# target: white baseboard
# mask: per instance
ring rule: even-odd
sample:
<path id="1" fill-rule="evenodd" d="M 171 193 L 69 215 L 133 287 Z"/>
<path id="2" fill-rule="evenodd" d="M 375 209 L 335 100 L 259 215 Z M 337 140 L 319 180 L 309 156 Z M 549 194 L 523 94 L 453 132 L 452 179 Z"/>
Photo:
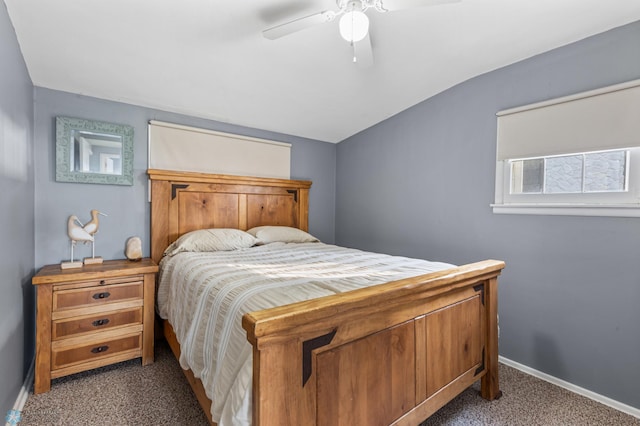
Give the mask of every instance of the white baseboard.
<path id="1" fill-rule="evenodd" d="M 23 409 L 28 397 L 31 387 L 33 383 L 34 375 L 34 371 L 35 357 L 31 362 L 29 369 L 17 398 L 14 404 L 13 409 L 15 411 L 21 412 Z M 5 426 L 13 426 L 6 421 Z"/>
<path id="2" fill-rule="evenodd" d="M 543 380 L 600 403 L 635 417 L 640 418 L 640 409 L 633 407 L 612 399 L 588 390 L 575 385 L 517 362 L 511 360 L 502 356 L 499 356 L 499 361 L 506 365 Z"/>

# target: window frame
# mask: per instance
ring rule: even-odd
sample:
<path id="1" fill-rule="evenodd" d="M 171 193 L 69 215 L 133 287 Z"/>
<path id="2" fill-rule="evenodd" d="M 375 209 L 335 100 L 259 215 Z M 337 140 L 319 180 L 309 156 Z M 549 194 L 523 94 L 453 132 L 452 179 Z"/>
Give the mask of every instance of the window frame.
<path id="1" fill-rule="evenodd" d="M 628 148 L 627 185 L 627 191 L 597 192 L 569 193 L 531 193 L 511 194 L 511 161 L 520 159 L 510 159 L 497 162 L 496 171 L 496 194 L 495 203 L 491 205 L 494 213 L 505 214 L 533 214 L 556 215 L 605 216 L 632 217 L 640 217 L 640 147 Z"/>
<path id="2" fill-rule="evenodd" d="M 565 196 L 576 198 L 580 195 L 594 194 L 625 193 L 629 192 L 629 173 L 631 165 L 631 153 L 635 148 L 624 148 L 620 149 L 616 149 L 597 151 L 570 153 L 565 154 L 511 159 L 507 160 L 510 183 L 508 190 L 508 197 L 522 195 L 553 195 L 553 198 L 549 197 L 551 199 L 561 199 Z M 590 191 L 584 189 L 587 184 L 587 157 L 593 154 L 610 153 L 617 153 L 622 151 L 625 155 L 625 160 L 624 189 L 620 190 L 594 190 Z M 566 157 L 577 157 L 581 156 L 581 190 L 572 192 L 557 192 L 547 191 L 548 187 L 548 177 L 547 172 L 549 169 L 547 166 L 549 160 Z M 514 184 L 514 171 L 516 162 L 523 162 L 533 160 L 542 160 L 542 173 L 541 192 L 513 192 Z M 612 197 L 615 198 L 622 198 L 622 202 L 626 202 L 628 196 Z M 587 202 L 591 202 L 594 197 L 585 197 Z"/>

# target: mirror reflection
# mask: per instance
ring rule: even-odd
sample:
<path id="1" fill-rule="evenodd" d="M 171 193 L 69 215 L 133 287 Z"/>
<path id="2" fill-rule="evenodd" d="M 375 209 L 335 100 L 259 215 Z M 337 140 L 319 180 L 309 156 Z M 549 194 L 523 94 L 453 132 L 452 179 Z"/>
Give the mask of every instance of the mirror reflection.
<path id="1" fill-rule="evenodd" d="M 95 173 L 117 175 L 122 175 L 122 149 L 123 143 L 122 136 L 118 135 L 92 132 L 73 129 L 71 132 L 71 137 L 72 149 L 70 149 L 70 171 L 89 173 Z"/>
<path id="2" fill-rule="evenodd" d="M 131 125 L 120 124 L 77 118 L 58 116 L 56 120 L 56 182 L 87 183 L 121 185 L 133 185 L 133 143 L 134 129 Z"/>

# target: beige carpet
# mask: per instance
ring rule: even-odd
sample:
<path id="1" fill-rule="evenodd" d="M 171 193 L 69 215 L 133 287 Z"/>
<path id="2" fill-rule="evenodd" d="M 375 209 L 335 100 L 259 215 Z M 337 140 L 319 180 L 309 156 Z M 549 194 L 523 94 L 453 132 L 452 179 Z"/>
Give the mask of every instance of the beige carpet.
<path id="1" fill-rule="evenodd" d="M 159 343 L 156 348 L 156 363 L 145 367 L 141 366 L 139 360 L 130 361 L 54 380 L 50 393 L 29 396 L 22 413 L 22 425 L 207 425 L 206 418 L 199 406 L 178 364 L 165 343 Z M 640 426 L 640 420 L 545 382 L 506 366 L 500 364 L 500 377 L 503 398 L 489 403 L 478 396 L 478 383 L 469 389 L 422 424 L 422 426 L 451 425 L 497 425 L 511 426 L 526 425 L 599 426 L 603 425 Z"/>
<path id="2" fill-rule="evenodd" d="M 142 367 L 139 359 L 125 362 L 57 379 L 52 382 L 51 392 L 36 395 L 30 394 L 22 411 L 22 419 L 19 425 L 66 425 L 70 426 L 91 425 L 208 425 L 207 420 L 178 364 L 165 341 L 156 345 L 154 364 Z"/>

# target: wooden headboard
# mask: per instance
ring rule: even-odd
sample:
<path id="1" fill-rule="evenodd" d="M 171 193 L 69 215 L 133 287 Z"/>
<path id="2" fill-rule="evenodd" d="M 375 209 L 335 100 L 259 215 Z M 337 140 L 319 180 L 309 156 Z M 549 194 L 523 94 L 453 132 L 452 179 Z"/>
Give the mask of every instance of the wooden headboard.
<path id="1" fill-rule="evenodd" d="M 263 225 L 278 225 L 294 227 L 308 231 L 308 195 L 311 182 L 306 181 L 210 174 L 149 169 L 147 172 L 151 181 L 151 256 L 154 261 L 159 262 L 166 247 L 184 233 L 198 229 L 213 228 L 234 228 L 244 230 Z"/>

